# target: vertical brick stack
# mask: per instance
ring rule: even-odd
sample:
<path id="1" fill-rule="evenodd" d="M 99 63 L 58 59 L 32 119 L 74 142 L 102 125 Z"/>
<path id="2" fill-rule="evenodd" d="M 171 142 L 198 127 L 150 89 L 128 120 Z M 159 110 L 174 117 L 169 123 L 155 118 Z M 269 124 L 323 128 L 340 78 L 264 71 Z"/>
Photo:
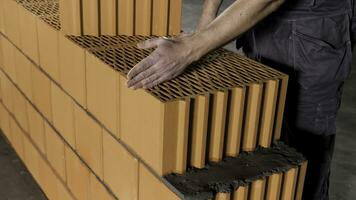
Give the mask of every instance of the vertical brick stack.
<path id="1" fill-rule="evenodd" d="M 61 29 L 65 34 L 72 35 L 92 35 L 96 36 L 101 35 L 156 35 L 160 36 L 171 35 L 177 35 L 180 31 L 181 9 L 182 0 L 96 0 L 59 0 L 60 14 L 60 20 L 62 24 Z"/>
<path id="2" fill-rule="evenodd" d="M 162 199 L 179 199 L 162 176 L 168 173 L 184 173 L 188 167 L 203 168 L 209 162 L 220 162 L 224 157 L 236 156 L 242 151 L 254 151 L 257 146 L 270 147 L 272 142 L 279 139 L 288 77 L 277 71 L 224 50 L 213 52 L 181 76 L 147 91 L 131 91 L 125 85 L 127 71 L 151 52 L 147 50 L 139 50 L 134 46 L 137 42 L 149 38 L 144 36 L 67 36 L 61 32 L 79 35 L 86 29 L 99 33 L 116 34 L 116 30 L 128 31 L 126 35 L 139 34 L 143 35 L 177 33 L 166 24 L 177 24 L 179 20 L 167 15 L 179 10 L 181 2 L 173 0 L 169 1 L 138 1 L 114 1 L 24 0 L 0 0 L 0 89 L 1 99 L 0 110 L 1 128 L 36 180 L 50 199 L 142 199 L 146 200 L 157 199 L 157 194 Z M 273 183 L 281 187 L 283 177 L 293 184 L 298 179 L 303 179 L 303 172 L 298 178 L 297 174 L 306 167 L 296 167 L 287 172 L 277 174 L 249 186 L 252 191 L 260 189 L 261 198 L 265 193 L 262 188 Z M 114 4 L 121 8 L 135 8 L 135 12 L 129 9 L 122 11 L 118 18 L 108 19 L 116 12 Z M 119 22 L 133 15 L 136 22 L 133 26 L 131 21 Z M 217 194 L 216 199 L 228 199 L 226 194 Z M 165 25 L 163 29 L 154 23 L 155 19 Z M 143 21 L 146 14 L 152 17 L 152 21 Z M 295 191 L 297 186 L 292 184 L 288 189 Z M 158 8 L 166 14 L 152 11 Z M 294 193 L 288 193 L 291 199 L 295 197 Z M 148 13 L 142 6 L 151 8 Z M 167 12 L 173 6 L 178 9 Z M 168 32 L 154 33 L 164 29 Z M 106 19 L 104 24 L 98 19 Z M 241 187 L 242 193 L 248 190 Z"/>

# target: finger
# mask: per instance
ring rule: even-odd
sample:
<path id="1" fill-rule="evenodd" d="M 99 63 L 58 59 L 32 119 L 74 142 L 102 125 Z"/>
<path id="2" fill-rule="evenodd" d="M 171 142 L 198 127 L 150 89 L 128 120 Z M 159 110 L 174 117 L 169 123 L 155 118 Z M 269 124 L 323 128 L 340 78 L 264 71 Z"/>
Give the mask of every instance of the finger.
<path id="1" fill-rule="evenodd" d="M 138 82 L 133 86 L 132 85 L 132 89 L 137 89 L 142 88 L 146 85 L 161 77 L 164 73 L 160 72 L 162 73 L 157 72 L 159 73 L 155 73 L 148 77 Z"/>
<path id="2" fill-rule="evenodd" d="M 147 89 L 149 89 L 153 87 L 158 85 L 159 84 L 164 82 L 170 80 L 172 76 L 168 75 L 170 74 L 165 74 L 167 75 L 164 75 L 160 77 L 157 79 L 158 78 L 154 79 L 152 80 L 154 81 L 148 82 L 143 84 L 142 88 Z"/>
<path id="3" fill-rule="evenodd" d="M 155 73 L 159 72 L 158 71 L 157 65 L 155 65 L 149 68 L 144 71 L 143 71 L 137 75 L 132 79 L 127 82 L 127 86 L 130 88 L 132 87 L 139 82 L 144 80 L 148 78 Z"/>
<path id="4" fill-rule="evenodd" d="M 145 41 L 138 43 L 137 46 L 139 49 L 156 48 L 160 42 L 161 42 L 162 38 L 151 38 L 153 39 L 149 39 Z"/>
<path id="5" fill-rule="evenodd" d="M 141 61 L 129 71 L 127 75 L 127 79 L 130 80 L 143 71 L 155 64 L 156 60 L 154 56 L 150 55 Z"/>

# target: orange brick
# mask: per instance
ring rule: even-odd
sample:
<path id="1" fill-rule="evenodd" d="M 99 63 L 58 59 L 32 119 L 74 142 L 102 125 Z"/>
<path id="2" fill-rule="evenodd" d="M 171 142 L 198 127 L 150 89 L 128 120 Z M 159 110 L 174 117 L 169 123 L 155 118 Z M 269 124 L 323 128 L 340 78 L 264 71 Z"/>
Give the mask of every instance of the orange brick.
<path id="1" fill-rule="evenodd" d="M 116 23 L 117 17 L 116 19 L 117 13 L 117 1 L 115 0 L 100 0 L 100 25 L 101 30 L 100 30 L 102 35 L 116 35 L 116 33 L 117 25 L 116 27 L 117 21 Z"/>
<path id="2" fill-rule="evenodd" d="M 57 191 L 58 199 L 61 200 L 74 200 L 74 197 L 72 195 L 63 183 L 59 181 L 57 181 Z"/>
<path id="3" fill-rule="evenodd" d="M 17 51 L 13 45 L 5 38 L 2 38 L 2 43 L 3 61 L 3 68 L 5 72 L 12 80 L 16 82 L 15 63 L 15 51 Z"/>
<path id="4" fill-rule="evenodd" d="M 152 1 L 150 0 L 136 0 L 135 7 L 135 34 L 140 35 L 150 35 L 151 33 L 151 25 L 152 5 Z"/>
<path id="5" fill-rule="evenodd" d="M 74 121 L 74 113 L 73 102 L 71 98 L 67 95 L 57 86 L 53 83 L 51 83 L 51 90 L 52 96 L 51 94 L 52 104 L 52 109 L 53 123 L 56 128 L 68 143 L 74 148 L 75 148 L 75 142 Z"/>
<path id="6" fill-rule="evenodd" d="M 47 124 L 49 123 L 45 123 L 45 136 L 46 150 L 47 158 L 52 167 L 54 168 L 59 175 L 61 179 L 65 181 L 66 180 L 65 159 L 65 145 L 63 141 L 52 128 Z"/>
<path id="7" fill-rule="evenodd" d="M 40 162 L 39 167 L 39 183 L 41 186 L 41 188 L 49 199 L 58 199 L 57 190 L 57 182 L 56 184 L 57 178 L 52 170 L 48 164 L 45 160 L 41 158 L 39 161 Z"/>
<path id="8" fill-rule="evenodd" d="M 69 35 L 81 35 L 81 0 L 70 0 L 72 1 L 64 0 L 59 0 L 59 10 L 61 26 L 61 30 L 64 34 Z"/>
<path id="9" fill-rule="evenodd" d="M 67 180 L 67 184 L 69 188 L 77 199 L 83 200 L 87 200 L 88 199 L 89 187 L 89 171 L 87 168 L 68 146 L 65 148 L 66 166 Z"/>
<path id="10" fill-rule="evenodd" d="M 14 114 L 21 127 L 25 130 L 24 131 L 28 132 L 29 130 L 27 110 L 26 106 L 27 102 L 23 95 L 20 92 L 20 91 L 15 88 L 14 87 L 13 94 L 14 112 Z"/>
<path id="11" fill-rule="evenodd" d="M 13 112 L 13 103 L 12 90 L 14 86 L 12 84 L 8 78 L 1 72 L 0 71 L 1 77 L 1 85 L 0 83 L 1 89 L 2 99 L 3 103 L 7 109 L 11 112 Z"/>
<path id="12" fill-rule="evenodd" d="M 60 34 L 59 39 L 60 43 L 59 44 L 59 61 L 60 79 L 60 83 L 63 88 L 80 104 L 84 107 L 86 107 L 86 103 L 85 72 L 85 50 L 81 48 L 65 37 L 64 35 Z"/>
<path id="13" fill-rule="evenodd" d="M 9 37 L 12 42 L 19 47 L 20 47 L 20 38 L 19 19 L 18 10 L 19 6 L 16 1 L 10 0 L 6 0 L 2 2 L 4 7 L 3 12 L 4 19 L 5 31 L 6 36 Z"/>
<path id="14" fill-rule="evenodd" d="M 3 53 L 2 40 L 4 40 L 3 36 L 0 34 L 0 68 L 3 68 L 3 61 L 4 57 Z M 0 0 L 0 4 L 1 2 L 3 0 Z M 1 20 L 0 18 L 0 22 L 1 24 Z M 0 15 L 1 17 L 1 12 Z M 1 4 L 0 6 L 1 8 Z"/>
<path id="15" fill-rule="evenodd" d="M 4 13 L 3 8 L 4 10 L 4 5 L 3 0 L 0 0 L 0 32 L 4 33 L 4 16 L 3 11 Z"/>
<path id="16" fill-rule="evenodd" d="M 97 178 L 94 174 L 91 173 L 90 176 L 90 190 L 89 199 L 92 200 L 113 200 L 115 199 L 104 186 Z"/>
<path id="17" fill-rule="evenodd" d="M 94 172 L 102 179 L 103 177 L 103 162 L 102 158 L 103 148 L 103 142 L 102 129 L 84 110 L 78 106 L 75 106 L 74 112 L 75 114 L 75 131 L 77 150 L 79 154 Z"/>
<path id="18" fill-rule="evenodd" d="M 148 170 L 147 171 L 146 167 L 141 164 L 139 166 L 139 199 L 142 200 L 156 200 L 159 195 L 159 199 L 173 200 L 177 200 L 181 198 L 178 198 L 173 192 L 168 189 L 166 185 L 165 185 L 161 182 Z"/>
<path id="19" fill-rule="evenodd" d="M 181 28 L 182 10 L 182 0 L 173 0 L 175 1 L 170 1 L 169 7 L 169 35 L 176 35 L 180 33 L 181 32 Z"/>
<path id="20" fill-rule="evenodd" d="M 23 132 L 13 118 L 11 118 L 10 121 L 11 136 L 10 139 L 11 144 L 15 150 L 17 154 L 21 159 L 22 160 L 24 160 L 24 151 L 23 140 L 24 134 Z"/>
<path id="21" fill-rule="evenodd" d="M 50 79 L 37 68 L 33 66 L 32 71 L 32 86 L 33 98 L 33 102 L 44 116 L 50 121 L 52 121 L 51 100 L 51 90 Z"/>
<path id="22" fill-rule="evenodd" d="M 44 125 L 44 121 L 41 115 L 36 111 L 32 105 L 28 103 L 27 105 L 27 109 L 29 122 L 29 132 L 30 136 L 36 145 L 40 150 L 44 155 L 46 151 L 45 148 L 45 138 Z"/>
<path id="23" fill-rule="evenodd" d="M 156 0 L 154 1 L 153 2 L 152 22 L 152 34 L 155 35 L 167 35 L 168 27 L 168 18 L 169 6 L 169 2 L 165 0 Z"/>
<path id="24" fill-rule="evenodd" d="M 118 27 L 117 25 L 119 35 L 133 35 L 134 33 L 134 8 L 135 3 L 136 2 L 132 1 L 119 0 L 118 3 Z"/>
<path id="25" fill-rule="evenodd" d="M 39 64 L 39 59 L 38 40 L 37 33 L 36 16 L 30 12 L 25 9 L 24 7 L 20 6 L 19 7 L 19 26 L 20 31 L 21 47 L 22 51 L 24 51 L 26 55 L 30 57 L 35 63 Z"/>
<path id="26" fill-rule="evenodd" d="M 36 181 L 39 181 L 39 175 L 40 171 L 39 167 L 40 161 L 38 160 L 42 159 L 40 156 L 39 152 L 37 151 L 33 145 L 28 139 L 27 137 L 24 137 L 24 151 L 25 155 L 24 162 L 26 164 L 27 168 L 30 172 Z"/>
<path id="27" fill-rule="evenodd" d="M 83 20 L 82 18 L 83 34 L 86 35 L 92 35 L 97 36 L 99 33 L 99 1 L 97 0 L 84 0 L 86 1 L 82 1 L 82 12 Z"/>
<path id="28" fill-rule="evenodd" d="M 32 62 L 24 56 L 21 52 L 17 52 L 16 54 L 15 52 L 15 70 L 17 79 L 16 82 L 19 87 L 24 94 L 25 92 L 26 97 L 32 101 L 32 97 L 31 78 L 31 73 L 32 67 L 35 67 Z"/>
<path id="29" fill-rule="evenodd" d="M 10 135 L 11 132 L 10 127 L 10 116 L 6 109 L 5 108 L 1 102 L 0 104 L 0 120 L 1 118 L 0 123 L 2 132 L 4 133 L 8 140 L 9 140 L 11 136 Z"/>
<path id="30" fill-rule="evenodd" d="M 138 161 L 131 155 L 108 133 L 104 131 L 103 136 L 104 158 L 104 181 L 112 190 L 114 194 L 123 200 L 133 200 L 138 199 Z"/>
<path id="31" fill-rule="evenodd" d="M 39 19 L 37 21 L 38 38 L 39 44 L 40 64 L 41 66 L 55 81 L 59 82 L 59 75 L 58 58 L 59 52 L 58 54 L 59 49 L 58 45 L 59 39 L 59 32 L 51 27 L 43 21 Z"/>
<path id="32" fill-rule="evenodd" d="M 184 139 L 177 139 L 181 136 L 186 135 L 188 127 L 185 121 L 185 115 L 189 113 L 185 107 L 190 105 L 184 100 L 175 101 L 167 103 L 164 103 L 143 90 L 133 90 L 126 87 L 126 78 L 121 77 L 120 81 L 119 110 L 120 116 L 119 131 L 121 139 L 129 146 L 158 173 L 161 175 L 175 171 L 177 158 L 177 149 L 175 145 L 177 141 L 184 141 Z M 186 146 L 183 142 L 179 142 L 182 146 Z"/>
<path id="33" fill-rule="evenodd" d="M 86 64 L 87 98 L 87 106 L 89 111 L 96 117 L 112 132 L 117 133 L 117 98 L 118 86 L 116 72 L 115 70 L 101 62 L 98 58 L 91 54 L 87 53 L 86 56 Z"/>

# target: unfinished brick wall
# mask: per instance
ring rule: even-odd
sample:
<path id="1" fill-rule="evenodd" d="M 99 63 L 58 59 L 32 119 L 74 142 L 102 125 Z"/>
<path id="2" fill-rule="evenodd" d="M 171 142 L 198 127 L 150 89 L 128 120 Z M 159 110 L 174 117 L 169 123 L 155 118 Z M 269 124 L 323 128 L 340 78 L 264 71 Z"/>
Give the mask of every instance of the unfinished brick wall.
<path id="1" fill-rule="evenodd" d="M 218 162 L 228 156 L 236 156 L 242 151 L 254 151 L 257 146 L 270 147 L 272 142 L 279 139 L 288 79 L 286 75 L 258 63 L 225 50 L 219 50 L 207 56 L 186 71 L 182 76 L 149 90 L 132 91 L 126 87 L 126 73 L 137 63 L 152 51 L 135 48 L 137 42 L 145 40 L 148 36 L 66 36 L 60 31 L 64 21 L 59 22 L 59 9 L 62 1 L 52 0 L 0 0 L 0 89 L 1 102 L 0 106 L 1 128 L 28 168 L 50 199 L 156 199 L 157 192 L 168 199 L 179 199 L 175 192 L 161 176 L 171 172 L 184 173 L 188 167 L 203 168 L 209 162 Z M 291 184 L 292 191 L 300 195 L 302 189 L 294 187 L 296 181 L 302 179 L 304 175 L 297 177 L 297 172 L 291 174 L 291 179 L 281 177 L 288 177 L 289 171 L 260 180 L 245 188 L 240 187 L 236 194 L 244 195 L 248 187 L 254 195 L 277 192 L 275 196 L 280 196 L 287 189 L 273 189 L 270 182 L 277 182 L 275 188 Z M 150 35 L 148 29 L 160 32 L 165 25 L 159 13 L 152 15 L 158 25 L 141 22 L 135 24 L 135 30 L 142 28 L 142 35 Z M 139 5 L 136 0 L 135 8 L 143 10 L 142 6 L 167 8 L 178 2 L 157 1 L 156 6 L 144 1 Z M 103 25 L 103 29 L 110 32 L 112 23 Z M 104 1 L 109 4 L 100 8 L 107 9 L 116 1 Z M 120 1 L 122 7 L 132 7 L 129 2 Z M 216 199 L 227 198 L 229 194 L 217 194 Z M 293 198 L 297 196 L 291 191 L 285 193 Z M 78 22 L 67 22 L 74 28 Z M 76 10 L 75 2 L 71 0 L 75 5 L 67 5 Z M 180 30 L 175 27 L 168 27 L 175 31 Z M 131 16 L 130 12 L 122 14 Z"/>
<path id="2" fill-rule="evenodd" d="M 95 36 L 102 35 L 159 35 L 157 36 L 174 35 L 180 33 L 181 29 L 181 18 L 182 0 L 94 0 L 59 0 L 61 31 L 66 34 L 71 35 L 91 35 Z"/>

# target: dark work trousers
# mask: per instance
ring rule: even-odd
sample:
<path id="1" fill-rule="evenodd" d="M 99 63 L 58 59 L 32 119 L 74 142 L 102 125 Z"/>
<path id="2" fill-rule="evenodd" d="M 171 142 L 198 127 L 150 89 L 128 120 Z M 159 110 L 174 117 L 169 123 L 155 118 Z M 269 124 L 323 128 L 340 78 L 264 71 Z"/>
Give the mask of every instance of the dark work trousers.
<path id="1" fill-rule="evenodd" d="M 334 147 L 336 128 L 336 116 L 340 105 L 343 82 L 349 74 L 352 57 L 350 34 L 350 16 L 346 13 L 337 13 L 329 16 L 301 18 L 290 20 L 286 20 L 272 16 L 262 22 L 240 39 L 244 40 L 243 49 L 247 56 L 277 69 L 288 74 L 290 78 L 282 134 L 282 140 L 305 155 L 308 161 L 308 166 L 303 196 L 307 200 L 321 200 L 328 199 L 328 192 L 330 168 Z"/>

